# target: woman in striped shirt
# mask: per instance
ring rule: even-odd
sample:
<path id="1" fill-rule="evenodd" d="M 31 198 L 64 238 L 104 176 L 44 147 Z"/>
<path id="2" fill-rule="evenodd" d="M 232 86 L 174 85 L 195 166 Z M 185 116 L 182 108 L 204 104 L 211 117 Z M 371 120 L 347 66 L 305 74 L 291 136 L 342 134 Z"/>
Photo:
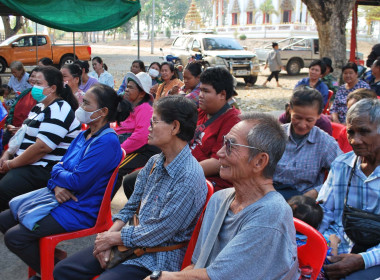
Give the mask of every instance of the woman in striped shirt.
<path id="1" fill-rule="evenodd" d="M 0 211 L 9 208 L 8 203 L 13 197 L 38 189 L 45 186 L 50 178 L 50 172 L 53 165 L 59 162 L 65 153 L 71 142 L 80 133 L 80 125 L 79 121 L 75 119 L 74 111 L 78 108 L 78 103 L 70 88 L 63 85 L 63 76 L 59 70 L 50 66 L 39 69 L 36 75 L 36 82 L 32 89 L 32 96 L 37 100 L 37 105 L 33 107 L 23 125 L 27 125 L 27 127 L 24 138 L 19 148 L 13 157 L 7 150 L 0 159 Z"/>

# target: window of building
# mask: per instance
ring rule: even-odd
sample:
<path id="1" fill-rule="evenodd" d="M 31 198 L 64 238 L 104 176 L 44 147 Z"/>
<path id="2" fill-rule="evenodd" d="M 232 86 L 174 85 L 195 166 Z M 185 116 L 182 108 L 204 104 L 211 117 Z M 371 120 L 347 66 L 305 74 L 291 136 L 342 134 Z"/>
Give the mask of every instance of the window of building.
<path id="1" fill-rule="evenodd" d="M 238 15 L 237 13 L 232 13 L 232 25 L 237 25 L 237 21 Z"/>
<path id="2" fill-rule="evenodd" d="M 253 12 L 247 12 L 247 24 L 253 24 Z"/>
<path id="3" fill-rule="evenodd" d="M 284 10 L 283 13 L 283 22 L 286 23 L 290 23 L 291 21 L 291 12 L 293 11 L 289 10 Z"/>

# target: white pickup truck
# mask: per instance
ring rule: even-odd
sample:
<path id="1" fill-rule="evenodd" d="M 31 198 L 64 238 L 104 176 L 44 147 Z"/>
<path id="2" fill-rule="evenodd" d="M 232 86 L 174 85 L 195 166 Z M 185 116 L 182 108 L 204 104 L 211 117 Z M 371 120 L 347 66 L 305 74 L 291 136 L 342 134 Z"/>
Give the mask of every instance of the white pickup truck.
<path id="1" fill-rule="evenodd" d="M 300 70 L 305 67 L 309 67 L 311 62 L 316 59 L 320 59 L 319 46 L 319 41 L 318 37 L 291 37 L 283 40 L 277 41 L 281 55 L 281 59 L 283 64 L 286 68 L 288 75 L 295 75 L 299 74 Z M 268 53 L 272 50 L 272 44 L 268 44 L 261 48 L 255 49 L 256 54 L 259 61 L 266 61 Z M 355 57 L 359 60 L 363 60 L 363 54 L 358 52 L 357 52 Z M 349 50 L 347 50 L 347 59 L 349 59 Z"/>

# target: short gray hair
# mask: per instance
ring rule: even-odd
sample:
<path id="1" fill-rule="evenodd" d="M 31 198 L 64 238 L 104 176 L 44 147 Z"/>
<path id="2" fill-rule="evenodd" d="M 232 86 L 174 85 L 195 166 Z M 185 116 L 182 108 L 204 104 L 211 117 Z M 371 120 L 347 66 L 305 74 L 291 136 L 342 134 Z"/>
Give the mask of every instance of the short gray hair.
<path id="1" fill-rule="evenodd" d="M 380 100 L 378 99 L 372 99 L 366 98 L 361 100 L 356 103 L 349 109 L 347 113 L 346 120 L 347 124 L 352 124 L 353 121 L 358 118 L 368 116 L 371 124 L 375 124 L 377 128 L 377 133 L 380 134 Z"/>
<path id="2" fill-rule="evenodd" d="M 18 61 L 13 61 L 10 65 L 9 69 L 10 67 L 10 69 L 14 69 L 18 71 L 24 71 L 25 73 L 24 64 L 23 66 L 22 62 Z"/>
<path id="3" fill-rule="evenodd" d="M 245 113 L 240 116 L 242 121 L 247 121 L 258 122 L 250 130 L 247 136 L 247 141 L 249 146 L 253 146 L 268 154 L 269 156 L 269 163 L 265 168 L 263 174 L 266 178 L 272 178 L 276 168 L 278 162 L 281 158 L 285 150 L 286 144 L 286 135 L 279 122 L 272 115 L 264 113 L 252 112 L 250 113 Z M 261 151 L 254 149 L 250 149 L 250 160 Z"/>

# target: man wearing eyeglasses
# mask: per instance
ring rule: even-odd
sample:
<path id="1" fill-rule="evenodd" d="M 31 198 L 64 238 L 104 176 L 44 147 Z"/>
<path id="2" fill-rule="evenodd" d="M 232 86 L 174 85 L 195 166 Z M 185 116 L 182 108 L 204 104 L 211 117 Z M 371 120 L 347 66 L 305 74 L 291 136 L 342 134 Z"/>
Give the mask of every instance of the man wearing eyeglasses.
<path id="1" fill-rule="evenodd" d="M 211 197 L 206 210 L 201 229 L 192 258 L 192 264 L 180 272 L 162 272 L 157 280 L 181 279 L 221 280 L 228 279 L 284 279 L 295 280 L 299 278 L 297 255 L 297 248 L 295 240 L 295 231 L 291 209 L 282 196 L 274 190 L 272 178 L 275 168 L 285 149 L 286 141 L 286 136 L 278 122 L 272 116 L 262 113 L 251 113 L 242 115 L 242 121 L 235 125 L 224 138 L 224 145 L 217 153 L 220 163 L 220 176 L 233 184 L 233 188 L 222 190 L 216 193 Z"/>
<path id="2" fill-rule="evenodd" d="M 331 264 L 323 266 L 330 279 L 378 279 L 380 275 L 380 100 L 368 99 L 363 99 L 352 105 L 346 116 L 347 128 L 347 138 L 354 151 L 339 156 L 332 164 L 328 177 L 319 194 L 318 199 L 323 201 L 322 207 L 324 211 L 324 216 L 319 231 L 327 237 L 332 234 L 337 234 L 341 241 L 338 250 L 338 255 L 330 258 Z"/>

